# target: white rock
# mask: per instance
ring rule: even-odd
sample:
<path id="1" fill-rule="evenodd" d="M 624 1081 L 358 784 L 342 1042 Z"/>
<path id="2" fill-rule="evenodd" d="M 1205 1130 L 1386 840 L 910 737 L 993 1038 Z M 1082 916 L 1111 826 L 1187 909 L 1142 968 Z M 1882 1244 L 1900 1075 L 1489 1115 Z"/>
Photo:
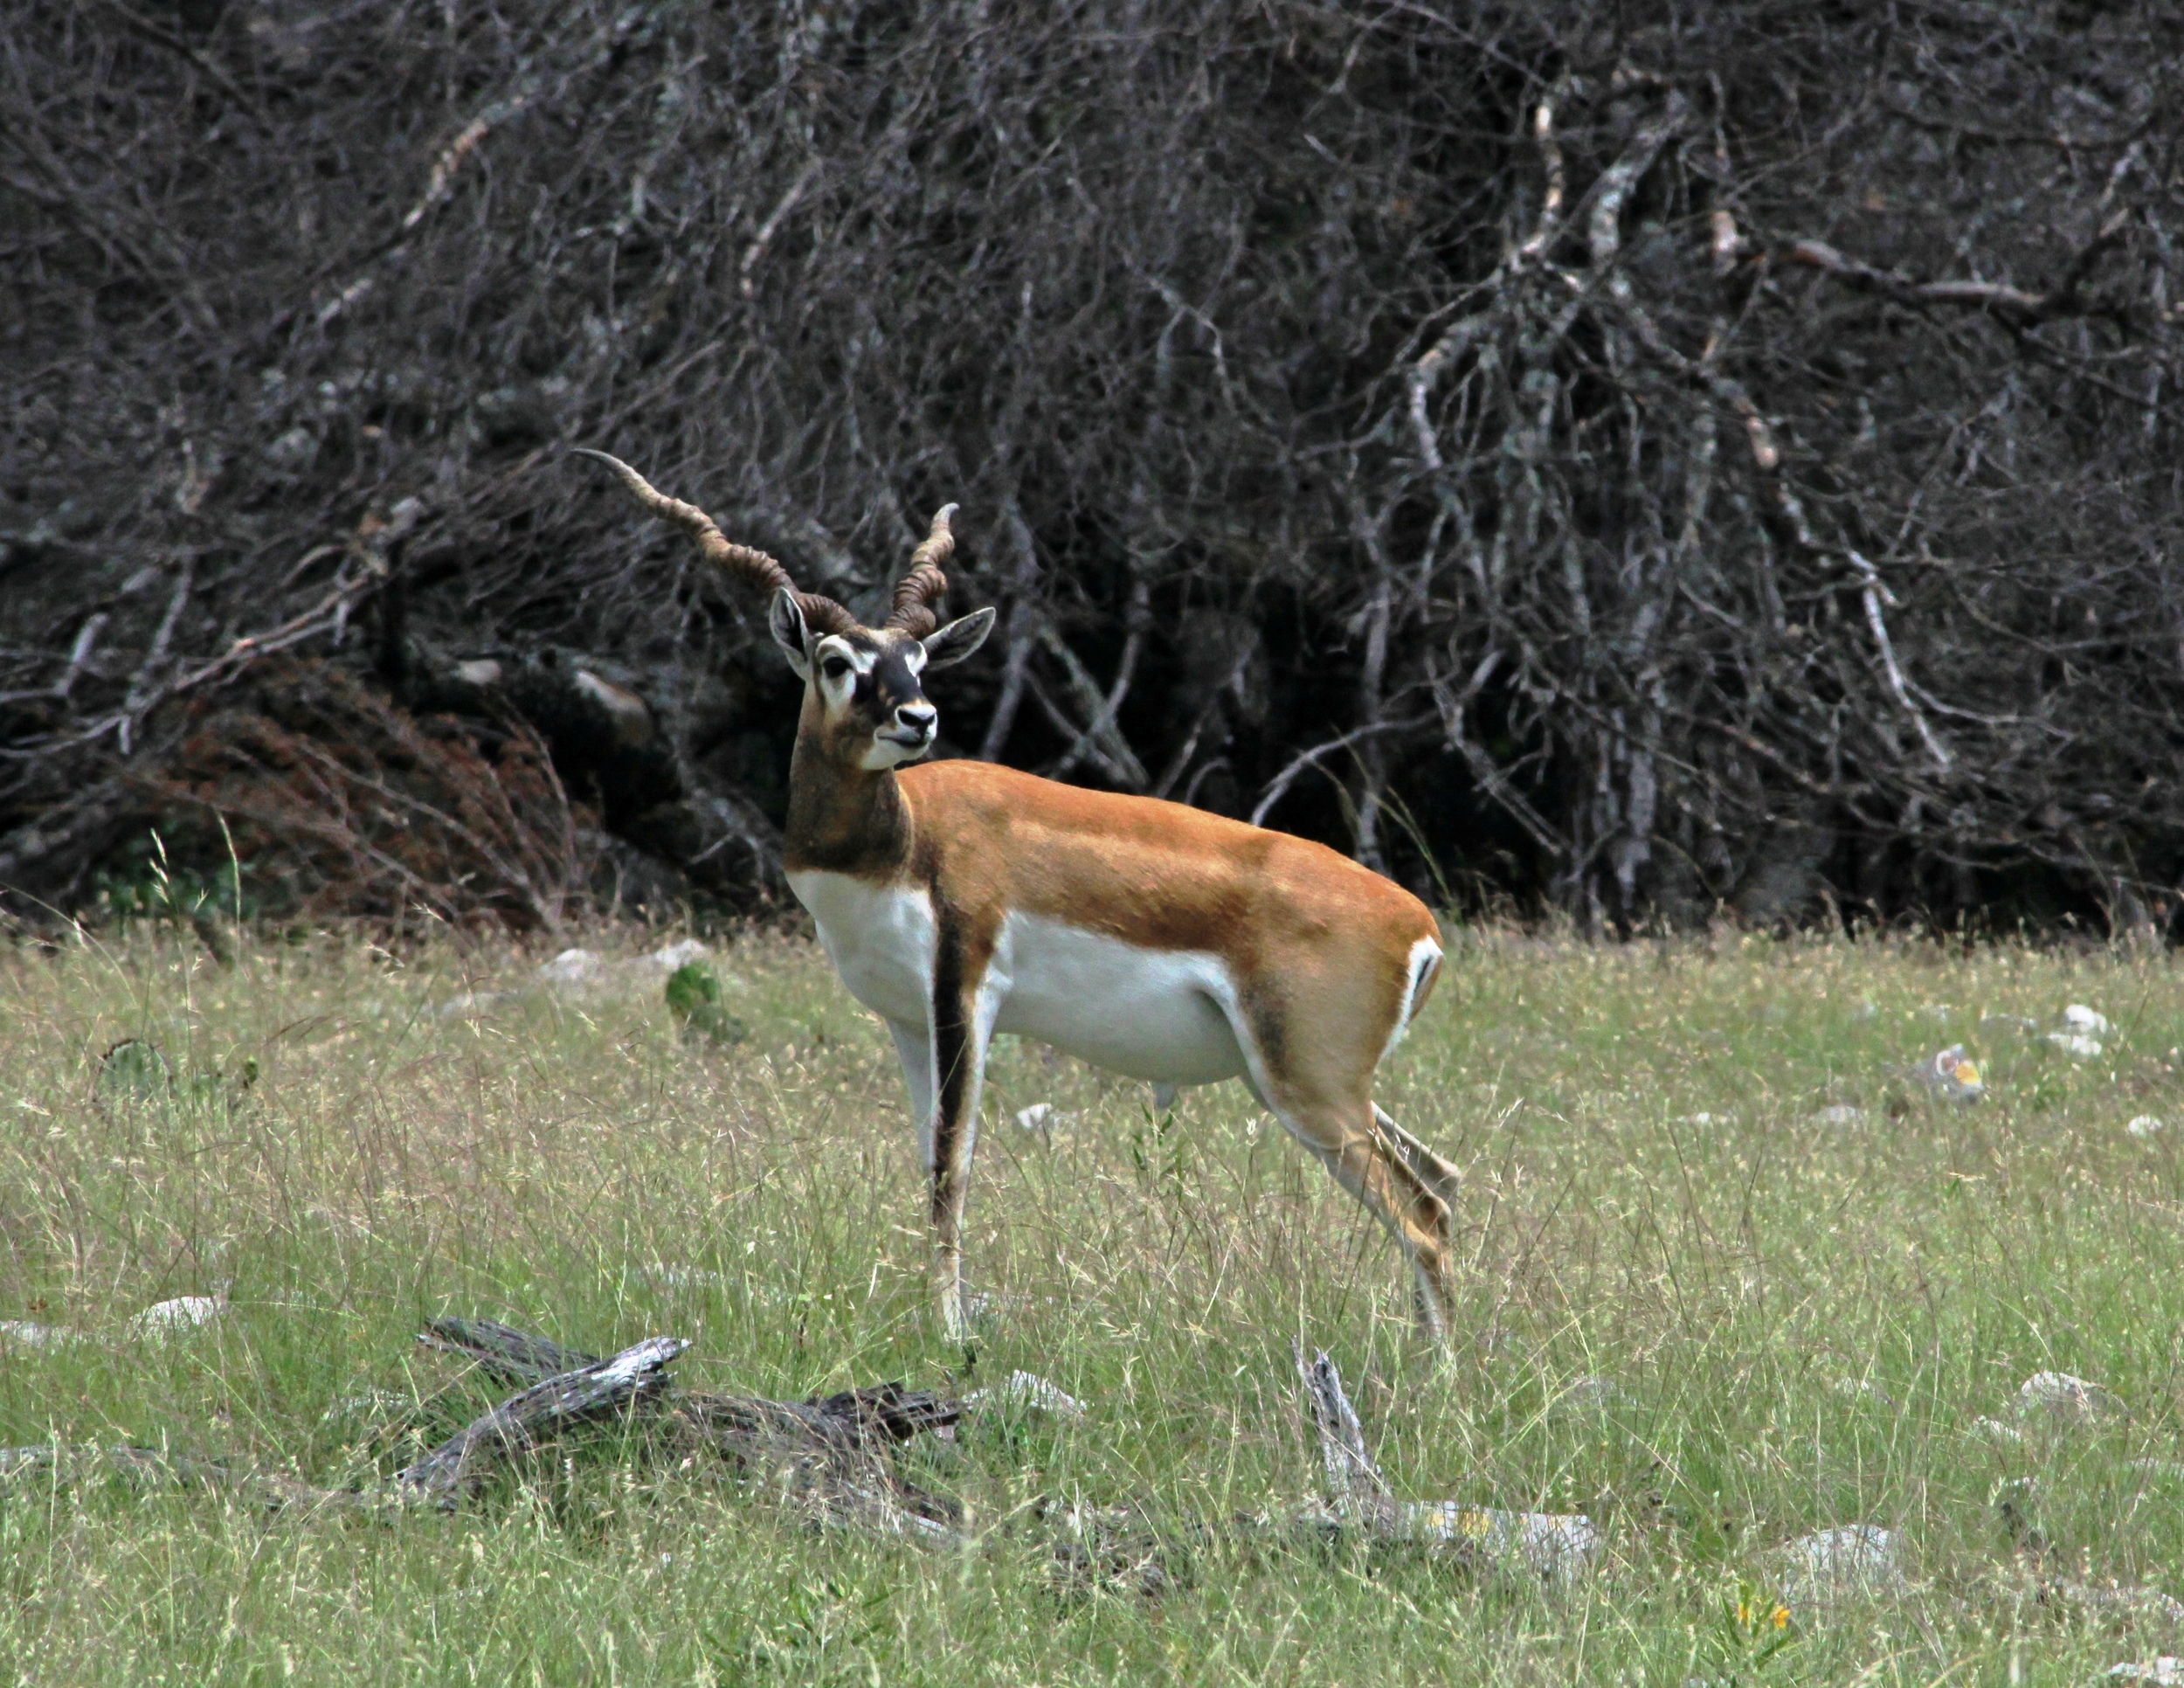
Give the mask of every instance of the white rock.
<path id="1" fill-rule="evenodd" d="M 686 938 L 632 959 L 626 965 L 632 972 L 654 972 L 664 978 L 685 965 L 708 961 L 712 954 L 707 945 L 694 938 Z"/>
<path id="2" fill-rule="evenodd" d="M 1783 1594 L 1791 1605 L 1817 1603 L 1835 1597 L 1893 1592 L 1904 1583 L 1895 1533 L 1878 1526 L 1863 1524 L 1821 1530 L 1792 1542 L 1783 1552 L 1787 1565 Z"/>
<path id="3" fill-rule="evenodd" d="M 2119 1415 L 2120 1404 L 2113 1394 L 2099 1384 L 2057 1371 L 2042 1371 L 2027 1379 L 2018 1391 L 2015 1407 L 2020 1420 L 2043 1414 L 2063 1424 L 2086 1424 Z"/>
<path id="4" fill-rule="evenodd" d="M 2164 1129 L 2164 1121 L 2160 1117 L 2149 1115 L 2140 1115 L 2131 1119 L 2125 1127 L 2128 1134 L 2139 1138 L 2151 1138 Z"/>
<path id="5" fill-rule="evenodd" d="M 2093 1612 L 2143 1623 L 2152 1623 L 2173 1629 L 2184 1623 L 2184 1603 L 2144 1583 L 2106 1587 L 2072 1583 L 2056 1584 L 2056 1591 L 2067 1601 Z"/>
<path id="6" fill-rule="evenodd" d="M 1603 1541 L 1598 1526 L 1585 1515 L 1559 1515 L 1464 1506 L 1446 1502 L 1406 1504 L 1400 1513 L 1399 1532 L 1408 1539 L 1468 1545 L 1479 1557 L 1515 1566 L 1551 1580 L 1568 1580 L 1581 1572 L 1598 1556 Z"/>
<path id="7" fill-rule="evenodd" d="M 1080 1117 L 1079 1112 L 1057 1110 L 1051 1103 L 1041 1103 L 1030 1105 L 1018 1111 L 1014 1117 L 1014 1122 L 1020 1129 L 1050 1133 L 1075 1124 Z"/>
<path id="8" fill-rule="evenodd" d="M 1813 1123 L 1827 1125 L 1846 1125 L 1858 1123 L 1866 1117 L 1861 1109 L 1849 1104 L 1834 1104 L 1820 1110 L 1812 1116 Z"/>
<path id="9" fill-rule="evenodd" d="M 2070 1030 L 2096 1037 L 2107 1035 L 2111 1028 L 2111 1023 L 2105 1015 L 2084 1005 L 2073 1003 L 2066 1006 L 2062 1016 L 2065 1025 Z"/>
<path id="10" fill-rule="evenodd" d="M 2088 1058 L 2099 1056 L 2104 1051 L 2104 1045 L 2096 1038 L 2072 1032 L 2050 1032 L 2045 1035 L 2045 1041 L 2067 1054 L 2077 1057 Z"/>
<path id="11" fill-rule="evenodd" d="M 223 1316 L 228 1309 L 226 1297 L 223 1295 L 211 1297 L 197 1296 L 176 1297 L 146 1307 L 128 1322 L 127 1332 L 133 1338 L 161 1339 L 206 1325 Z"/>
<path id="12" fill-rule="evenodd" d="M 25 1347 L 47 1348 L 69 1345 L 80 1339 L 77 1332 L 28 1321 L 0 1320 L 0 1345 L 13 1345 Z"/>
<path id="13" fill-rule="evenodd" d="M 543 983 L 554 988 L 591 991 L 605 987 L 638 988 L 653 986 L 685 965 L 712 961 L 714 953 L 697 939 L 683 939 L 640 955 L 612 961 L 591 951 L 579 948 L 564 951 L 536 970 L 536 977 Z M 724 989 L 745 989 L 744 980 L 716 967 L 715 977 Z"/>
<path id="14" fill-rule="evenodd" d="M 547 985 L 563 988 L 579 987 L 598 982 L 605 973 L 605 963 L 594 952 L 579 947 L 565 950 L 536 969 L 536 977 Z"/>
<path id="15" fill-rule="evenodd" d="M 1961 1043 L 1946 1048 L 1914 1067 L 1913 1077 L 1946 1099 L 1962 1103 L 1977 1101 L 1986 1094 L 1986 1087 L 1976 1065 L 1967 1057 Z"/>
<path id="16" fill-rule="evenodd" d="M 964 1406 L 986 1410 L 1009 1408 L 1050 1413 L 1069 1420 L 1082 1417 L 1088 1410 L 1085 1405 L 1050 1381 L 1028 1372 L 1014 1371 L 999 1385 L 977 1390 L 963 1398 Z"/>
<path id="17" fill-rule="evenodd" d="M 2184 1688 L 2184 1661 L 2176 1657 L 2164 1655 L 2146 1662 L 2128 1662 L 2114 1664 L 2106 1673 L 2108 1679 L 2157 1685 L 2156 1688 Z"/>

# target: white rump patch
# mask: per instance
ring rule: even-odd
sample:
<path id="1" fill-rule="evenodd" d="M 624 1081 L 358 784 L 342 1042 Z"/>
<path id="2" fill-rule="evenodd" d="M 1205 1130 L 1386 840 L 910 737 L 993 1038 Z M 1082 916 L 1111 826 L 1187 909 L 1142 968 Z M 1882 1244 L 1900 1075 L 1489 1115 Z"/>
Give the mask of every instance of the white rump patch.
<path id="1" fill-rule="evenodd" d="M 1383 1062 L 1404 1037 L 1423 993 L 1440 966 L 1444 953 L 1436 940 L 1427 937 L 1417 940 L 1410 948 L 1407 965 L 1408 986 L 1397 1023 L 1393 1028 L 1379 1058 Z"/>

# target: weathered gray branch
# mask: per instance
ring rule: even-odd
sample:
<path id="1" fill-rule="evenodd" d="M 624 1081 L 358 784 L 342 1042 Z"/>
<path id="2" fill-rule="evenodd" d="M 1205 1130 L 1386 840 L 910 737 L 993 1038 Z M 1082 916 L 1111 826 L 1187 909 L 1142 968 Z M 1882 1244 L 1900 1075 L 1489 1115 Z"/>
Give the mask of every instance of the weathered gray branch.
<path id="1" fill-rule="evenodd" d="M 1308 1365 L 1299 1342 L 1293 1346 L 1309 1415 L 1317 1431 L 1332 1512 L 1342 1526 L 1371 1540 L 1403 1543 L 1450 1555 L 1476 1571 L 1517 1568 L 1552 1582 L 1565 1582 L 1595 1563 L 1603 1545 L 1599 1530 L 1582 1514 L 1550 1514 L 1461 1505 L 1451 1502 L 1401 1503 L 1393 1498 L 1386 1479 L 1365 1448 L 1361 1424 L 1333 1361 L 1322 1351 Z"/>
<path id="2" fill-rule="evenodd" d="M 452 1508 L 482 1482 L 495 1463 L 521 1456 L 570 1427 L 624 1413 L 641 1401 L 664 1392 L 667 1382 L 663 1368 L 688 1346 L 679 1338 L 658 1337 L 645 1339 L 611 1358 L 541 1381 L 501 1403 L 395 1477 L 396 1491 Z"/>

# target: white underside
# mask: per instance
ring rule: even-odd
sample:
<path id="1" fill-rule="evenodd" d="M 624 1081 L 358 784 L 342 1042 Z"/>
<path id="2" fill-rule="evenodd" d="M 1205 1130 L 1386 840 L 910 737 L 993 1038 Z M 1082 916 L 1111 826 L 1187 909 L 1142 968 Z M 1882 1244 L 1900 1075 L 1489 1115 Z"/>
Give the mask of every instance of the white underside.
<path id="1" fill-rule="evenodd" d="M 1233 1029 L 1237 993 L 1224 962 L 1211 953 L 1144 948 L 1041 917 L 1007 916 L 978 1003 L 978 1030 L 1027 1035 L 1111 1071 L 1168 1085 L 1200 1085 L 1245 1074 L 1246 1060 Z M 852 995 L 907 1032 L 927 1033 L 936 924 L 930 899 L 923 891 L 879 886 L 840 874 L 807 872 L 789 875 L 791 888 L 813 917 L 824 945 Z"/>
<path id="2" fill-rule="evenodd" d="M 1231 1026 L 1236 993 L 1225 963 L 1213 953 L 1146 949 L 1039 917 L 1012 915 L 1006 918 L 994 972 L 1000 974 L 994 1029 L 1032 1036 L 1104 1069 L 1164 1084 L 1198 1086 L 1242 1075 L 1246 1062 Z"/>
<path id="3" fill-rule="evenodd" d="M 923 1032 L 927 1029 L 936 925 L 930 896 L 921 890 L 878 886 L 850 875 L 825 872 L 799 872 L 787 875 L 792 890 L 812 917 L 822 944 L 847 989 L 858 1000 L 889 1020 Z"/>

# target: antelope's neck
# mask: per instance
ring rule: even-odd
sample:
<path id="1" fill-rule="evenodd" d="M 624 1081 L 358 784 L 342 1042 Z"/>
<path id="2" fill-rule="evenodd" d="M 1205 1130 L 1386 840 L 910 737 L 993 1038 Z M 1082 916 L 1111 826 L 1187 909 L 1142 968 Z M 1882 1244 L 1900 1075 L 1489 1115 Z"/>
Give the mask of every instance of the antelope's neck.
<path id="1" fill-rule="evenodd" d="M 784 867 L 792 874 L 819 872 L 845 874 L 865 879 L 893 879 L 908 861 L 911 841 L 910 818 L 894 770 L 871 771 L 845 767 L 823 755 L 800 734 L 791 760 L 788 818 L 784 846 Z"/>

